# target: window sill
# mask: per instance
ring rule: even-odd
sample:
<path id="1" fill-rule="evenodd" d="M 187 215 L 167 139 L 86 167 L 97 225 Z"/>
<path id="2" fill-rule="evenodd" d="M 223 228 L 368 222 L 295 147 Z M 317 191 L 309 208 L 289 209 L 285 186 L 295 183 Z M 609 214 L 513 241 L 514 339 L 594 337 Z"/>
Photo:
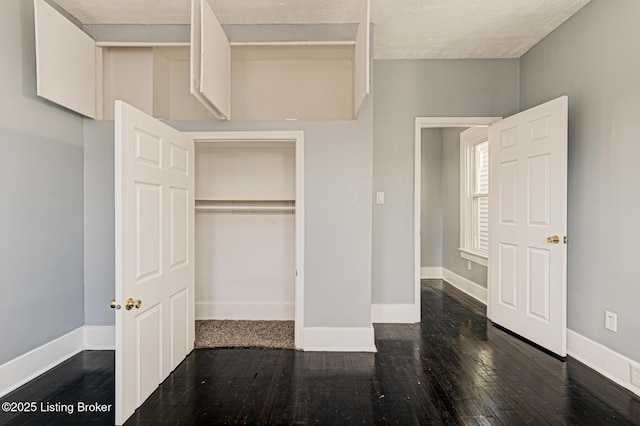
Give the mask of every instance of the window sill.
<path id="1" fill-rule="evenodd" d="M 460 255 L 463 259 L 468 260 L 486 267 L 488 264 L 488 257 L 486 254 L 482 254 L 477 252 L 473 252 L 463 248 L 459 248 Z"/>

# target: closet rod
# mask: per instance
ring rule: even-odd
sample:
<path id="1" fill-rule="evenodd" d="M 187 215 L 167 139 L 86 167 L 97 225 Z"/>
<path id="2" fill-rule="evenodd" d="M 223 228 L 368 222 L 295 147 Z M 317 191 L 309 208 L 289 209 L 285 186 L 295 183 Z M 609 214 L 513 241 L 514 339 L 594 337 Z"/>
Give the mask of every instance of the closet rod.
<path id="1" fill-rule="evenodd" d="M 244 205 L 240 206 L 232 206 L 195 206 L 196 211 L 295 211 L 295 206 L 248 206 Z"/>

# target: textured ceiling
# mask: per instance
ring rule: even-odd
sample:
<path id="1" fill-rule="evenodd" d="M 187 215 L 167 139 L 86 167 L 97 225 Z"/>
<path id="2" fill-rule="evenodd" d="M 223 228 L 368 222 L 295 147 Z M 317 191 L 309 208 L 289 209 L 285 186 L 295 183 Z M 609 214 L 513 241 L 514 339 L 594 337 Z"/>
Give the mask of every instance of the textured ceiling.
<path id="1" fill-rule="evenodd" d="M 374 57 L 378 59 L 405 59 L 518 58 L 591 0 L 371 0 L 371 17 L 375 24 Z M 363 1 L 358 0 L 212 0 L 216 14 L 222 24 L 357 23 Z M 190 0 L 55 0 L 83 24 L 189 24 Z"/>

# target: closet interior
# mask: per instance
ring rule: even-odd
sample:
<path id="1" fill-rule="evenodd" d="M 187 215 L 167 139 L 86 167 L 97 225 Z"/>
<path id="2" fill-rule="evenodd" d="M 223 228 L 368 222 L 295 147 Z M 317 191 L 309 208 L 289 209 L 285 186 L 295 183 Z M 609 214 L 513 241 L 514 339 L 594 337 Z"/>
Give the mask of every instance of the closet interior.
<path id="1" fill-rule="evenodd" d="M 195 268 L 196 320 L 217 320 L 226 319 L 249 320 L 294 320 L 295 294 L 295 201 L 296 196 L 295 143 L 291 141 L 198 141 L 196 145 L 195 241 L 196 263 Z"/>

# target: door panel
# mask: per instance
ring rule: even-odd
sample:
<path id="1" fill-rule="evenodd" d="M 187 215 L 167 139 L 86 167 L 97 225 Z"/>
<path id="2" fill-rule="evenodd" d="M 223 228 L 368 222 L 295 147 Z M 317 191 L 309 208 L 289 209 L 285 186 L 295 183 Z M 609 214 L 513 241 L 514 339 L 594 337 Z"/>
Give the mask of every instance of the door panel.
<path id="1" fill-rule="evenodd" d="M 171 347 L 172 351 L 171 356 L 171 370 L 175 369 L 191 350 L 189 347 L 189 317 L 188 313 L 189 307 L 189 289 L 184 289 L 170 297 L 171 321 Z"/>
<path id="2" fill-rule="evenodd" d="M 222 119 L 230 119 L 230 75 L 231 57 L 230 44 L 224 32 L 213 11 L 209 0 L 203 0 L 202 8 L 201 47 L 201 93 L 220 113 Z"/>
<path id="3" fill-rule="evenodd" d="M 141 405 L 163 379 L 162 362 L 162 314 L 160 305 L 156 305 L 146 310 L 135 318 L 135 362 L 136 368 L 135 373 L 135 404 L 136 408 Z"/>
<path id="4" fill-rule="evenodd" d="M 190 208 L 189 201 L 189 195 L 187 190 L 178 188 L 170 188 L 171 198 L 170 220 L 171 226 L 170 230 L 171 246 L 171 260 L 170 265 L 172 269 L 179 267 L 188 262 L 188 231 L 187 227 L 189 222 L 188 217 Z"/>
<path id="5" fill-rule="evenodd" d="M 364 100 L 370 91 L 370 0 L 364 0 L 364 3 L 358 27 L 356 38 L 354 65 L 354 118 L 356 118 Z"/>
<path id="6" fill-rule="evenodd" d="M 500 297 L 500 303 L 511 308 L 517 309 L 517 297 L 518 293 L 517 284 L 517 273 L 518 269 L 517 256 L 518 249 L 516 245 L 502 243 L 500 247 L 500 254 L 499 261 L 501 271 L 498 286 Z"/>
<path id="7" fill-rule="evenodd" d="M 550 184 L 550 170 L 551 156 L 548 154 L 535 157 L 529 159 L 528 176 L 528 189 L 527 193 L 528 199 L 528 220 L 529 226 L 537 226 L 550 227 Z"/>
<path id="8" fill-rule="evenodd" d="M 115 145 L 116 183 L 116 301 L 122 308 L 116 311 L 116 423 L 121 424 L 134 412 L 194 347 L 194 302 L 193 298 L 194 278 L 193 256 L 194 208 L 193 140 L 150 116 L 122 102 L 116 101 L 116 141 Z M 130 298 L 133 302 L 132 306 L 126 306 Z"/>
<path id="9" fill-rule="evenodd" d="M 34 0 L 36 58 L 37 94 L 42 97 L 88 117 L 96 118 L 96 48 L 94 40 L 43 0 Z"/>
<path id="10" fill-rule="evenodd" d="M 230 44 L 223 30 L 214 13 L 209 0 L 192 0 L 191 19 L 191 93 L 212 113 L 222 119 L 230 119 L 230 92 L 231 82 L 230 77 L 231 55 Z"/>
<path id="11" fill-rule="evenodd" d="M 567 227 L 567 134 L 568 100 L 562 97 L 495 123 L 490 128 L 491 187 L 490 204 L 497 213 L 490 218 L 491 239 L 489 259 L 489 314 L 492 321 L 561 356 L 566 356 L 566 246 L 563 242 Z M 559 242 L 546 239 L 558 235 Z"/>
<path id="12" fill-rule="evenodd" d="M 500 192 L 499 204 L 500 222 L 503 224 L 508 224 L 517 225 L 518 216 L 517 212 L 518 210 L 517 187 L 518 164 L 514 161 L 507 161 L 500 164 L 499 182 L 499 186 L 492 186 Z"/>
<path id="13" fill-rule="evenodd" d="M 528 253 L 528 275 L 527 279 L 528 299 L 527 298 L 528 315 L 543 321 L 549 322 L 550 300 L 550 283 L 551 279 L 550 274 L 551 254 L 549 249 L 529 248 Z"/>
<path id="14" fill-rule="evenodd" d="M 134 211 L 135 217 L 135 250 L 136 284 L 142 283 L 145 280 L 153 278 L 161 273 L 160 265 L 162 260 L 161 245 L 162 233 L 161 212 L 161 191 L 162 189 L 160 185 L 153 185 L 136 182 L 135 187 Z"/>

